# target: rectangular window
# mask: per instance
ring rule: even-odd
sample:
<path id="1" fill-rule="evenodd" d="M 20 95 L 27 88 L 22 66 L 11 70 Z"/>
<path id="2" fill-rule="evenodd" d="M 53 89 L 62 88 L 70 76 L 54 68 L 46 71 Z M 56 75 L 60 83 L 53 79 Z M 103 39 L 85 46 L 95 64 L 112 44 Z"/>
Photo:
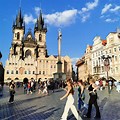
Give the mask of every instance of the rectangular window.
<path id="1" fill-rule="evenodd" d="M 25 74 L 27 74 L 27 71 L 25 71 Z"/>
<path id="2" fill-rule="evenodd" d="M 118 48 L 119 50 L 120 52 L 120 47 Z"/>
<path id="3" fill-rule="evenodd" d="M 45 75 L 45 71 L 43 71 L 43 75 Z"/>
<path id="4" fill-rule="evenodd" d="M 118 72 L 118 67 L 116 67 L 116 72 Z"/>
<path id="5" fill-rule="evenodd" d="M 109 50 L 109 53 L 111 53 L 111 50 Z"/>
<path id="6" fill-rule="evenodd" d="M 18 71 L 16 71 L 16 74 L 18 74 Z"/>
<path id="7" fill-rule="evenodd" d="M 7 70 L 7 74 L 9 74 L 9 70 Z"/>
<path id="8" fill-rule="evenodd" d="M 14 74 L 14 71 L 12 69 L 11 74 Z"/>
<path id="9" fill-rule="evenodd" d="M 116 52 L 116 48 L 114 48 L 114 52 Z"/>
<path id="10" fill-rule="evenodd" d="M 35 71 L 33 71 L 33 74 L 35 74 Z"/>
<path id="11" fill-rule="evenodd" d="M 117 56 L 115 56 L 115 61 L 117 61 Z"/>

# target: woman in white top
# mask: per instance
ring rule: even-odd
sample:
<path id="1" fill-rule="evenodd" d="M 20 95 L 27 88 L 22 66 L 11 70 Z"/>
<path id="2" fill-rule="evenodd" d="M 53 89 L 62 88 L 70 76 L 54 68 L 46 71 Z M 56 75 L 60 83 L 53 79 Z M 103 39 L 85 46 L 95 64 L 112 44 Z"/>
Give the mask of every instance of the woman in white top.
<path id="1" fill-rule="evenodd" d="M 67 116 L 68 116 L 69 109 L 71 109 L 71 110 L 74 115 L 76 119 L 77 120 L 82 120 L 82 119 L 79 115 L 74 104 L 74 100 L 73 96 L 74 92 L 71 79 L 68 79 L 67 82 L 67 90 L 65 91 L 67 91 L 65 95 L 59 99 L 62 100 L 67 97 L 67 101 L 65 106 L 64 111 L 62 115 L 61 120 L 67 120 Z"/>

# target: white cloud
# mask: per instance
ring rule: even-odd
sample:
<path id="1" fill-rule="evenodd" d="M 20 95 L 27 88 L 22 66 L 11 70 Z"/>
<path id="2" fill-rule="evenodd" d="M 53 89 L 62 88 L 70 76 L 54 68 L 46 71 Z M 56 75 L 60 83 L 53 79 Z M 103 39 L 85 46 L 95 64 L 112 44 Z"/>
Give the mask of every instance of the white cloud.
<path id="1" fill-rule="evenodd" d="M 109 19 L 104 20 L 109 23 L 113 23 L 119 20 L 115 19 L 112 19 L 108 18 Z"/>
<path id="2" fill-rule="evenodd" d="M 102 10 L 101 14 L 105 14 L 108 10 L 109 11 L 112 6 L 112 4 L 105 4 L 104 8 Z"/>
<path id="3" fill-rule="evenodd" d="M 112 12 L 116 12 L 120 10 L 120 6 L 116 6 L 116 7 L 109 10 Z"/>
<path id="4" fill-rule="evenodd" d="M 81 10 L 74 9 L 68 10 L 66 10 L 62 12 L 57 12 L 50 14 L 43 15 L 45 22 L 46 23 L 50 25 L 53 25 L 59 27 L 63 26 L 67 26 L 75 22 L 76 18 L 78 14 L 81 16 L 81 21 L 84 22 L 90 17 L 90 15 L 89 11 L 95 9 L 96 6 L 97 8 L 99 0 L 94 0 L 93 2 L 89 2 L 85 4 L 85 8 L 84 6 Z M 24 20 L 26 24 L 33 23 L 35 23 L 36 20 L 31 13 L 29 16 L 27 13 L 24 17 Z M 35 10 L 35 14 L 38 16 L 39 16 L 40 10 L 42 8 L 38 7 L 35 7 L 34 10 Z"/>
<path id="5" fill-rule="evenodd" d="M 90 16 L 90 14 L 85 14 L 87 15 L 83 15 L 82 18 L 82 22 L 88 21 L 87 20 Z"/>
<path id="6" fill-rule="evenodd" d="M 86 7 L 83 7 L 79 13 L 82 14 L 94 9 L 98 6 L 98 4 L 99 0 L 94 0 L 94 2 L 90 2 L 86 3 L 86 6 L 85 4 Z"/>
<path id="7" fill-rule="evenodd" d="M 35 23 L 36 21 L 37 20 L 33 18 L 32 14 L 29 15 L 25 14 L 24 16 L 24 20 L 26 24 L 29 24 L 31 21 L 31 23 Z"/>
<path id="8" fill-rule="evenodd" d="M 104 14 L 109 11 L 110 12 L 116 12 L 120 10 L 120 6 L 115 6 L 114 8 L 110 8 L 112 7 L 112 4 L 105 4 L 104 8 L 102 10 L 101 14 Z"/>
<path id="9" fill-rule="evenodd" d="M 90 16 L 90 15 L 89 11 L 93 10 L 98 6 L 99 0 L 94 0 L 94 2 L 90 2 L 86 3 L 85 7 L 82 8 L 79 12 L 79 13 L 81 16 L 82 23 L 83 22 L 87 21 L 87 20 Z"/>
<path id="10" fill-rule="evenodd" d="M 60 26 L 66 26 L 73 23 L 75 21 L 77 13 L 78 13 L 77 9 L 74 9 L 70 10 L 66 10 L 62 12 L 56 12 L 52 14 L 50 14 L 44 15 L 45 21 L 47 24 L 54 25 L 59 27 Z"/>
<path id="11" fill-rule="evenodd" d="M 86 3 L 87 9 L 89 10 L 93 10 L 96 6 L 97 8 L 99 0 L 94 0 L 94 2 L 90 2 Z"/>
<path id="12" fill-rule="evenodd" d="M 117 14 L 119 10 L 120 12 L 120 6 L 115 5 L 114 7 L 112 4 L 106 4 L 102 10 L 101 14 L 102 14 L 100 18 L 105 18 L 105 22 L 112 23 L 119 21 L 118 20 L 118 16 L 115 15 L 117 15 L 116 12 Z M 110 14 L 105 14 L 107 12 Z M 114 15 L 114 20 L 113 18 Z M 105 17 L 102 17 L 103 16 Z"/>

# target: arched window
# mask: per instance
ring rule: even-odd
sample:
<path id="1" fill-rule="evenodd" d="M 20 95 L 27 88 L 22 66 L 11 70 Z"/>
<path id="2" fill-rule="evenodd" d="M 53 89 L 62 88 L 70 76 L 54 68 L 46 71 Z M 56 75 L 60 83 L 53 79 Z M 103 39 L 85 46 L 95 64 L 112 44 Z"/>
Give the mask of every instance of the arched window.
<path id="1" fill-rule="evenodd" d="M 15 80 L 19 80 L 19 78 L 15 78 Z"/>
<path id="2" fill-rule="evenodd" d="M 25 53 L 25 57 L 31 56 L 31 50 L 28 49 Z"/>
<path id="3" fill-rule="evenodd" d="M 17 36 L 17 40 L 20 39 L 20 33 L 18 31 Z"/>
<path id="4" fill-rule="evenodd" d="M 43 35 L 39 34 L 39 41 L 42 41 L 42 36 Z"/>

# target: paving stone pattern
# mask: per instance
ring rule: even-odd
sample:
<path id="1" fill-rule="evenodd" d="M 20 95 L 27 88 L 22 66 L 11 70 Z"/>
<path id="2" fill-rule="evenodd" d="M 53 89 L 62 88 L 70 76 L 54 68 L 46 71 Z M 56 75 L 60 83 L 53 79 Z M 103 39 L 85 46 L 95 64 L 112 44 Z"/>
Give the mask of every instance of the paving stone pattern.
<path id="1" fill-rule="evenodd" d="M 23 88 L 17 88 L 16 90 L 15 99 L 14 103 L 9 104 L 8 102 L 9 96 L 9 92 L 8 87 L 5 86 L 4 89 L 4 94 L 1 98 L 0 96 L 0 120 L 60 120 L 60 118 L 63 112 L 64 107 L 66 100 L 60 101 L 59 98 L 65 94 L 65 93 L 66 92 L 61 89 L 55 90 L 55 91 L 53 94 L 50 90 L 50 94 L 47 96 L 42 95 L 42 96 L 36 92 L 32 94 L 26 95 L 27 94 L 23 94 Z M 114 88 L 109 96 L 108 92 L 107 89 L 103 91 L 98 91 L 98 97 L 99 95 L 98 103 L 100 107 L 101 115 L 102 116 L 101 120 L 120 120 L 120 93 L 117 93 L 115 89 Z M 70 110 L 68 120 L 75 120 L 74 116 L 72 114 Z M 75 106 L 77 107 L 77 90 L 75 90 L 75 92 L 76 94 L 74 95 L 75 99 Z M 91 120 L 95 119 L 93 117 L 95 114 L 95 108 L 93 107 Z M 87 103 L 89 98 L 87 89 L 86 92 L 86 96 L 85 103 Z M 88 120 L 84 118 L 83 118 L 83 120 Z"/>

